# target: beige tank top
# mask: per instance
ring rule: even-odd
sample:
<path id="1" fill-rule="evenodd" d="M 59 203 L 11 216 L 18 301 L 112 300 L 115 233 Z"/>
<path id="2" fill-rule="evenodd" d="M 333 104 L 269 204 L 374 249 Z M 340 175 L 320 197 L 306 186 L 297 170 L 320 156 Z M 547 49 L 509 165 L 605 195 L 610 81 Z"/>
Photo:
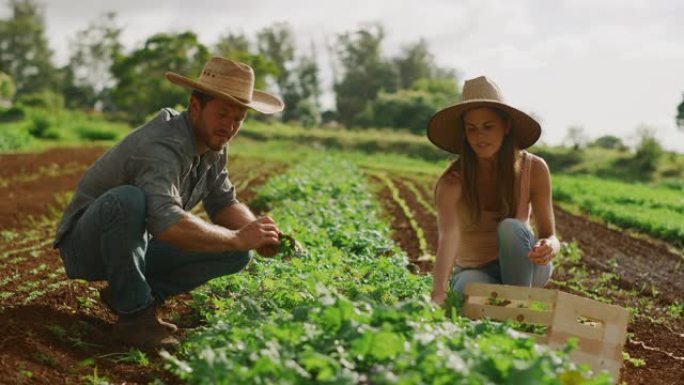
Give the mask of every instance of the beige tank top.
<path id="1" fill-rule="evenodd" d="M 498 250 L 496 237 L 497 227 L 501 219 L 498 212 L 482 210 L 480 221 L 466 230 L 464 225 L 460 226 L 461 240 L 456 256 L 455 262 L 457 266 L 469 268 L 482 266 L 496 259 L 498 254 Z M 517 208 L 515 218 L 523 222 L 529 227 L 529 221 L 531 208 L 530 201 L 530 176 L 531 162 L 534 155 L 524 152 L 522 153 L 520 176 L 518 180 L 519 186 L 519 199 Z"/>

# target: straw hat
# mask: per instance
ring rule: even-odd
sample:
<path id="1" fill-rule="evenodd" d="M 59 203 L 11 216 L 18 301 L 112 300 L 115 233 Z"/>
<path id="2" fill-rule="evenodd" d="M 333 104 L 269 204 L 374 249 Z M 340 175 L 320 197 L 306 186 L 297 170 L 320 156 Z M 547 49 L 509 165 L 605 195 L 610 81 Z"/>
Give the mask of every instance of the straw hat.
<path id="1" fill-rule="evenodd" d="M 196 81 L 172 72 L 165 72 L 166 78 L 173 83 L 184 87 L 194 89 L 212 96 L 244 106 L 265 114 L 270 114 L 282 111 L 284 107 L 283 102 L 278 98 L 265 92 L 254 89 L 254 73 L 251 66 L 220 57 L 212 57 L 205 65 L 199 77 Z"/>
<path id="2" fill-rule="evenodd" d="M 487 107 L 495 108 L 505 111 L 510 117 L 512 121 L 511 133 L 520 149 L 527 148 L 536 142 L 540 136 L 541 132 L 540 124 L 529 115 L 505 103 L 498 86 L 486 77 L 482 76 L 465 81 L 461 101 L 454 105 L 443 109 L 436 113 L 428 123 L 427 134 L 429 140 L 438 147 L 452 153 L 459 154 L 461 150 L 459 144 L 465 140 L 464 135 L 463 114 L 472 108 Z"/>

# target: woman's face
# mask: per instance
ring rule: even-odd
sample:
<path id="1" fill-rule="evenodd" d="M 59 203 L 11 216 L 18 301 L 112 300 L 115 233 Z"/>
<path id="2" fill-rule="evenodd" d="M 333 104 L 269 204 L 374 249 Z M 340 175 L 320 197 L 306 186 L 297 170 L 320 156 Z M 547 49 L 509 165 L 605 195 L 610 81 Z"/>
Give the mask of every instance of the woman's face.
<path id="1" fill-rule="evenodd" d="M 466 138 L 471 147 L 479 158 L 485 159 L 489 159 L 496 155 L 501 147 L 504 137 L 510 130 L 510 122 L 503 119 L 491 108 L 482 107 L 469 110 L 463 116 Z"/>

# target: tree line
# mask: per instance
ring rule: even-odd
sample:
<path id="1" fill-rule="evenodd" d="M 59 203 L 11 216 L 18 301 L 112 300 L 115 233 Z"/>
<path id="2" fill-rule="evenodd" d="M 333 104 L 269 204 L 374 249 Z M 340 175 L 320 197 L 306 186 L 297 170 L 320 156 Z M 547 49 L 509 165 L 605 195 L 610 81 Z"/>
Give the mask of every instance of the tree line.
<path id="1" fill-rule="evenodd" d="M 167 82 L 163 75 L 167 70 L 195 77 L 208 57 L 217 55 L 247 63 L 253 67 L 257 76 L 256 88 L 269 89 L 282 97 L 287 107 L 278 118 L 285 122 L 295 122 L 307 126 L 336 122 L 347 127 L 393 127 L 422 133 L 429 117 L 439 109 L 457 101 L 459 97 L 455 70 L 438 67 L 425 39 L 403 46 L 397 56 L 389 57 L 382 53 L 386 35 L 380 24 L 367 25 L 335 36 L 332 43 L 325 47 L 334 60 L 332 91 L 336 107 L 325 111 L 321 106 L 323 91 L 317 46 L 297 47 L 292 27 L 286 23 L 275 23 L 258 31 L 254 36 L 228 31 L 212 45 L 204 44 L 193 31 L 161 32 L 146 38 L 140 46 L 126 51 L 120 41 L 122 30 L 115 13 L 108 13 L 91 22 L 69 39 L 69 58 L 66 65 L 59 67 L 53 63 L 53 53 L 48 44 L 42 5 L 35 0 L 8 0 L 11 16 L 0 20 L 0 100 L 57 110 L 64 108 L 102 111 L 109 117 L 136 125 L 142 123 L 149 114 L 163 107 L 185 105 L 188 97 L 186 91 Z"/>

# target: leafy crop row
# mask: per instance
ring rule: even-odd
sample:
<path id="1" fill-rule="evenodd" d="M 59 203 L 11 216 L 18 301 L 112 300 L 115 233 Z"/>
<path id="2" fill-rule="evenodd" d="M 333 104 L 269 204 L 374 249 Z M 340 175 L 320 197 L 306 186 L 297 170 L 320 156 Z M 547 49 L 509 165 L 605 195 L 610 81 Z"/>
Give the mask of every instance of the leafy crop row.
<path id="1" fill-rule="evenodd" d="M 679 192 L 666 188 L 660 188 L 644 185 L 602 180 L 594 177 L 558 175 L 554 179 L 554 197 L 556 201 L 568 203 L 576 206 L 585 212 L 603 219 L 610 223 L 626 228 L 631 228 L 654 236 L 669 241 L 684 245 L 684 196 Z"/>
<path id="2" fill-rule="evenodd" d="M 291 258 L 255 259 L 245 272 L 212 281 L 194 294 L 195 302 L 207 324 L 189 335 L 175 355 L 165 354 L 171 369 L 190 384 L 556 384 L 606 384 L 610 381 L 604 376 L 586 380 L 565 357 L 565 353 L 550 351 L 519 335 L 503 323 L 473 322 L 455 315 L 451 317 L 428 301 L 430 278 L 411 274 L 404 268 L 406 256 L 391 244 L 386 224 L 379 220 L 377 208 L 357 168 L 330 158 L 314 158 L 269 181 L 260 191 L 254 203 L 273 208 L 270 215 L 275 218 L 283 232 L 294 236 L 304 249 Z"/>

